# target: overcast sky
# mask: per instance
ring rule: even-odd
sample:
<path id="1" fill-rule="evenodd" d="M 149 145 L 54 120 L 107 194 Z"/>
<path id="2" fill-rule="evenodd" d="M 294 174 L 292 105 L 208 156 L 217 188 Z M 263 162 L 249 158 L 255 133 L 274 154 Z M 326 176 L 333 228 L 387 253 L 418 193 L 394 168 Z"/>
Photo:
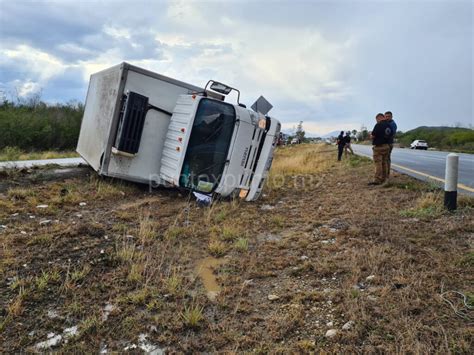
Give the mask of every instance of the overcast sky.
<path id="1" fill-rule="evenodd" d="M 230 1 L 91 1 L 87 0 L 55 1 L 0 0 L 0 90 L 25 97 L 41 91 L 43 100 L 50 102 L 84 101 L 90 74 L 124 61 L 200 86 L 212 78 L 241 89 L 241 101 L 250 106 L 261 93 L 274 105 L 271 115 L 281 120 L 285 129 L 291 129 L 301 119 L 307 132 L 322 134 L 335 130 L 358 129 L 363 125 L 371 128 L 376 113 L 392 110 L 400 130 L 406 131 L 421 125 L 473 125 L 473 20 L 474 6 L 472 1 L 383 1 Z"/>

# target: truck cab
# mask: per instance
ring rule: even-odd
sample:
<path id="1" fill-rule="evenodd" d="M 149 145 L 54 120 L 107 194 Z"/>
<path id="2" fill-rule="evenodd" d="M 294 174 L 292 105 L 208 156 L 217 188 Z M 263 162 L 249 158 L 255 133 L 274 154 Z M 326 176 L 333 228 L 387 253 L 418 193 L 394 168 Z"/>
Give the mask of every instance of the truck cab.
<path id="1" fill-rule="evenodd" d="M 249 202 L 259 198 L 272 161 L 280 130 L 280 121 L 247 108 L 238 102 L 230 103 L 225 101 L 225 96 L 233 89 L 221 83 L 210 81 L 204 89 L 123 63 L 122 65 L 93 75 L 90 83 L 77 151 L 99 174 L 154 185 L 174 186 L 206 194 L 217 194 L 223 196 L 237 195 Z"/>

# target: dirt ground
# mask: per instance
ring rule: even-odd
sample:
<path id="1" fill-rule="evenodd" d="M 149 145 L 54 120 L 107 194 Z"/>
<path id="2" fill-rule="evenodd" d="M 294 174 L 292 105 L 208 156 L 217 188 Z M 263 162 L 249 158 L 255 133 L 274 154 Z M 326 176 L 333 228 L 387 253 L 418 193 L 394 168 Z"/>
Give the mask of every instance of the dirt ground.
<path id="1" fill-rule="evenodd" d="M 278 149 L 264 196 L 255 203 L 224 200 L 215 201 L 211 207 L 198 207 L 189 193 L 160 189 L 149 192 L 147 187 L 97 177 L 91 170 L 84 170 L 78 175 L 65 174 L 56 179 L 44 179 L 45 171 L 2 173 L 0 188 L 0 352 L 25 351 L 65 351 L 200 352 L 307 352 L 472 353 L 474 334 L 474 200 L 466 197 L 459 198 L 459 208 L 454 214 L 442 210 L 442 193 L 434 186 L 394 172 L 386 186 L 367 186 L 373 171 L 372 165 L 367 159 L 352 157 L 337 163 L 335 148 L 322 145 L 303 145 Z M 212 275 L 205 275 L 196 267 L 209 259 Z M 213 280 L 219 291 L 208 289 Z"/>

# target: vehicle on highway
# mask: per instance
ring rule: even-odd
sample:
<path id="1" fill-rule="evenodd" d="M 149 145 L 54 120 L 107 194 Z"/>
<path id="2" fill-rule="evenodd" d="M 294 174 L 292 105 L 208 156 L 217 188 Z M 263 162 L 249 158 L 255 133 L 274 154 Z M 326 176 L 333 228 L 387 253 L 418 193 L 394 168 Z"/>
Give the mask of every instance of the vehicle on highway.
<path id="1" fill-rule="evenodd" d="M 239 102 L 240 91 L 211 79 L 203 89 L 126 63 L 122 63 L 91 76 L 79 138 L 77 151 L 92 168 L 102 175 L 158 186 L 173 186 L 209 195 L 237 196 L 248 201 L 256 200 L 260 195 L 271 165 L 281 126 L 277 119 L 248 108 Z M 228 103 L 225 97 L 233 91 L 236 103 Z"/>
<path id="2" fill-rule="evenodd" d="M 299 144 L 300 143 L 298 138 L 293 138 L 290 143 L 291 144 Z"/>
<path id="3" fill-rule="evenodd" d="M 410 146 L 411 149 L 420 149 L 427 150 L 428 148 L 428 143 L 426 141 L 422 140 L 416 140 L 412 142 Z"/>

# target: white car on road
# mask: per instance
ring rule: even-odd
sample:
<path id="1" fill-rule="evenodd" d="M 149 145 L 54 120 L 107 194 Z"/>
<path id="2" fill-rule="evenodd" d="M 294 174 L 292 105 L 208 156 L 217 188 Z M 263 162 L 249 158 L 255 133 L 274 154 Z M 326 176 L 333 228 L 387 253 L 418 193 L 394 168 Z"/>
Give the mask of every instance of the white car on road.
<path id="1" fill-rule="evenodd" d="M 426 141 L 422 140 L 416 140 L 412 142 L 410 146 L 411 149 L 420 149 L 427 150 L 428 148 L 428 143 Z"/>

